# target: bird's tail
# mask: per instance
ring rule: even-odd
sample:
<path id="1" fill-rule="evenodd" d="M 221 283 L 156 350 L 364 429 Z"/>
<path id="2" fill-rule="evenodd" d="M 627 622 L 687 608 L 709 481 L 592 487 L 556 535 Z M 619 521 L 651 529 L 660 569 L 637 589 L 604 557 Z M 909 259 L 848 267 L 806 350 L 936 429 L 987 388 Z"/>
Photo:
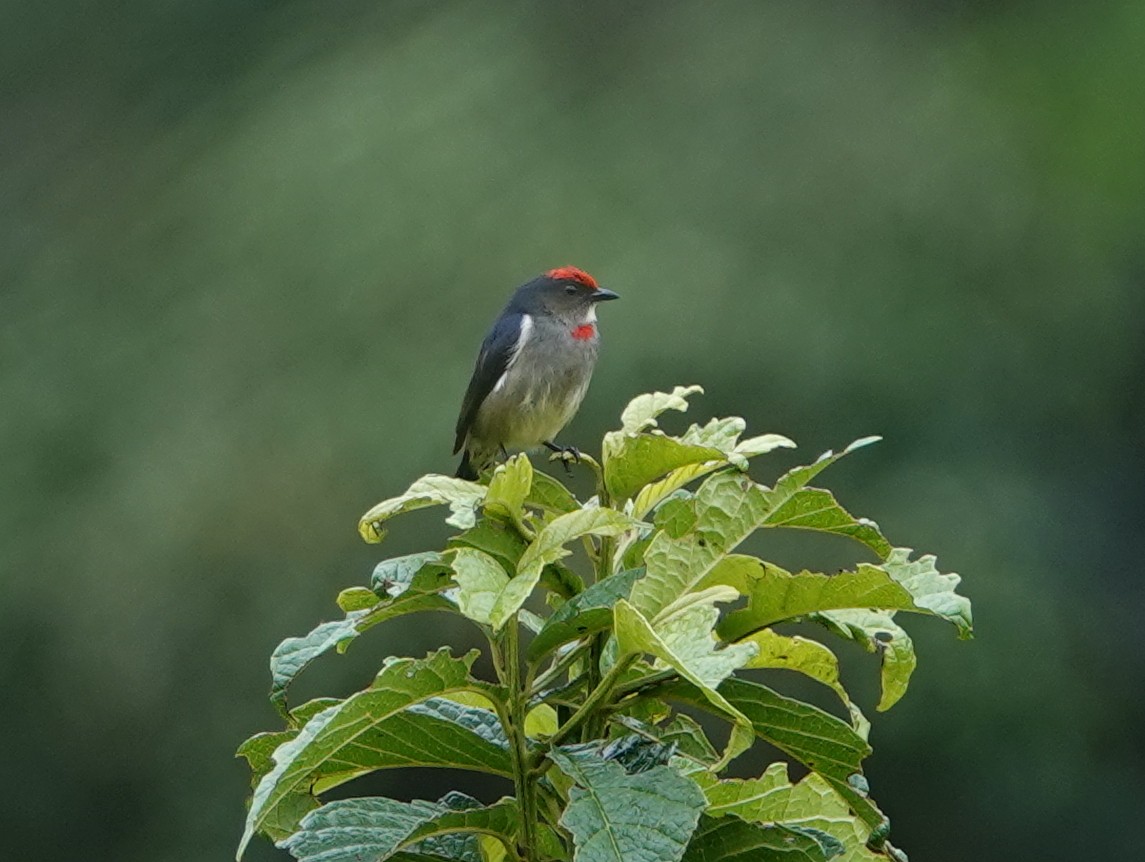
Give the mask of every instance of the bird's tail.
<path id="1" fill-rule="evenodd" d="M 489 448 L 481 441 L 470 440 L 465 447 L 461 462 L 455 475 L 459 478 L 471 481 L 477 481 L 481 472 L 488 470 L 494 466 L 496 461 L 497 448 Z"/>
<path id="2" fill-rule="evenodd" d="M 478 477 L 478 473 L 471 460 L 470 453 L 468 449 L 463 450 L 463 456 L 455 476 L 458 478 L 471 481 L 476 481 Z"/>

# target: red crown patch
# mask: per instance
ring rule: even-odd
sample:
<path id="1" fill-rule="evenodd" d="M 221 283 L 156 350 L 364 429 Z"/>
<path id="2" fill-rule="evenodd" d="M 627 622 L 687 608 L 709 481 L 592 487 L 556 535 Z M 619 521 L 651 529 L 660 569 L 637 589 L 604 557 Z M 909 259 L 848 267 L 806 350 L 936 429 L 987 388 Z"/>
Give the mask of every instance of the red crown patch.
<path id="1" fill-rule="evenodd" d="M 545 273 L 547 277 L 556 280 L 570 280 L 581 284 L 593 290 L 598 289 L 598 285 L 595 279 L 590 275 L 577 267 L 571 266 L 564 266 L 552 269 Z"/>

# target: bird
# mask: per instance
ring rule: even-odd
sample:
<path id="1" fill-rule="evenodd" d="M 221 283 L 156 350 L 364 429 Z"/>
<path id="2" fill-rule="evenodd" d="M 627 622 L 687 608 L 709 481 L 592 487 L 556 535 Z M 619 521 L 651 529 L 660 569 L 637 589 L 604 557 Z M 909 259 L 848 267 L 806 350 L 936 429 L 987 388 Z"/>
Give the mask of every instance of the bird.
<path id="1" fill-rule="evenodd" d="M 568 460 L 580 460 L 577 448 L 557 446 L 554 439 L 576 413 L 587 391 L 598 355 L 597 303 L 617 299 L 619 294 L 600 286 L 590 274 L 572 265 L 553 268 L 518 287 L 483 341 L 463 400 L 456 426 L 454 453 L 464 452 L 455 477 L 472 481 L 509 449 L 528 450 L 542 445 L 562 455 L 568 470 Z"/>

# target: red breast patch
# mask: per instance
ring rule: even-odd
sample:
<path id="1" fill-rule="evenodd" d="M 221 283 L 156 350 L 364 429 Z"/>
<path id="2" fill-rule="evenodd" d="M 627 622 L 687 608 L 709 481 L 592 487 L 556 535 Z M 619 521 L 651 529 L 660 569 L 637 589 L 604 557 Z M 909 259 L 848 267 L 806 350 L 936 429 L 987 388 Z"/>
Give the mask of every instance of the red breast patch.
<path id="1" fill-rule="evenodd" d="M 594 336 L 595 332 L 594 324 L 590 323 L 586 323 L 575 327 L 572 331 L 572 337 L 576 340 L 589 340 Z"/>

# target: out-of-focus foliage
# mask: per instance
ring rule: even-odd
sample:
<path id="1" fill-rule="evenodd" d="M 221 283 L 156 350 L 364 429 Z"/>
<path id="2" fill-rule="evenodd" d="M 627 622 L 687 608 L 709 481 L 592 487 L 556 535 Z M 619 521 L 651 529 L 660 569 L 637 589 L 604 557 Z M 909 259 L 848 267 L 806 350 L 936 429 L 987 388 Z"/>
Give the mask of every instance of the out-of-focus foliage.
<path id="1" fill-rule="evenodd" d="M 704 380 L 711 414 L 744 411 L 750 427 L 783 428 L 811 452 L 874 431 L 888 440 L 839 475 L 835 491 L 857 490 L 890 535 L 908 535 L 954 570 L 972 571 L 978 638 L 972 649 L 932 649 L 939 624 L 915 626 L 914 645 L 929 670 L 872 734 L 878 753 L 867 769 L 901 843 L 926 860 L 1131 857 L 1137 848 L 1128 827 L 1145 804 L 1145 641 L 1141 629 L 1145 446 L 1145 11 L 1135 2 L 797 4 L 248 2 L 7 3 L 0 10 L 0 650 L 6 850 L 16 859 L 218 860 L 230 851 L 245 783 L 232 746 L 273 718 L 257 656 L 313 622 L 313 609 L 374 558 L 346 524 L 423 473 L 448 471 L 454 414 L 481 335 L 512 287 L 544 267 L 575 262 L 624 295 L 602 315 L 604 349 L 593 387 L 567 441 L 595 440 L 624 398 L 684 379 Z M 467 635 L 393 622 L 385 647 L 356 646 L 327 670 L 357 690 L 386 653 L 416 654 Z M 436 546 L 441 522 L 413 514 L 387 537 L 391 552 Z M 806 550 L 768 537 L 759 552 L 788 567 Z M 865 679 L 846 683 L 868 714 L 880 695 Z M 450 783 L 404 790 L 436 799 Z M 464 788 L 489 802 L 505 789 Z"/>

